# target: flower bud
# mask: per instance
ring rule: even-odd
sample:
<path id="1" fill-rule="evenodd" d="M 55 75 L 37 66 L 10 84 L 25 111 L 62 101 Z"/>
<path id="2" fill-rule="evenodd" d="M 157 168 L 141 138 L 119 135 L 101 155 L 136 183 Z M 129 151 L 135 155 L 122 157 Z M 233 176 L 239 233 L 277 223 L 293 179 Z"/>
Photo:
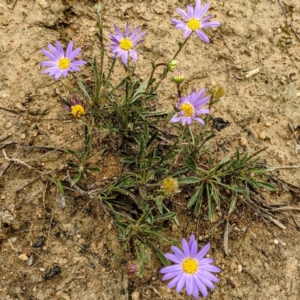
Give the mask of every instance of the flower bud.
<path id="1" fill-rule="evenodd" d="M 96 4 L 93 8 L 94 12 L 96 12 L 96 13 L 101 11 L 102 8 L 100 4 Z"/>
<path id="2" fill-rule="evenodd" d="M 128 276 L 132 276 L 136 274 L 138 271 L 139 270 L 138 265 L 134 262 L 128 262 L 126 265 L 126 272 Z"/>
<path id="3" fill-rule="evenodd" d="M 181 190 L 179 190 L 179 185 L 177 179 L 171 178 L 166 178 L 163 182 L 163 183 L 162 187 L 166 195 L 167 194 L 177 193 Z"/>
<path id="4" fill-rule="evenodd" d="M 174 83 L 179 84 L 180 84 L 185 80 L 184 73 L 182 70 L 176 70 L 173 74 L 171 79 Z"/>
<path id="5" fill-rule="evenodd" d="M 213 97 L 217 99 L 221 98 L 224 94 L 224 92 L 223 88 L 217 85 L 214 85 L 211 89 L 210 91 Z"/>
<path id="6" fill-rule="evenodd" d="M 173 59 L 169 61 L 167 65 L 168 70 L 172 72 L 177 68 L 179 63 L 178 60 Z"/>

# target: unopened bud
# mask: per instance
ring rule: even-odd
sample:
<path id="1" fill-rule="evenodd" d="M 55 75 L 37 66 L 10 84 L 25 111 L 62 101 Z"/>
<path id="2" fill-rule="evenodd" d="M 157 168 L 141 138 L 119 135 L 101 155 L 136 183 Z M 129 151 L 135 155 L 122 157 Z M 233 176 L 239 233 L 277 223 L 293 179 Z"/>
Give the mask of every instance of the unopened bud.
<path id="1" fill-rule="evenodd" d="M 100 4 L 96 4 L 93 8 L 94 12 L 97 12 L 95 13 L 100 12 L 101 12 L 102 7 L 101 6 Z"/>
<path id="2" fill-rule="evenodd" d="M 128 276 L 132 276 L 136 274 L 139 270 L 138 265 L 134 262 L 128 262 L 126 265 L 126 272 Z"/>
<path id="3" fill-rule="evenodd" d="M 169 61 L 167 65 L 169 71 L 173 72 L 178 66 L 179 65 L 179 61 L 174 59 L 173 59 Z"/>
<path id="4" fill-rule="evenodd" d="M 217 85 L 214 85 L 211 89 L 210 91 L 213 97 L 217 99 L 221 98 L 224 94 L 224 92 L 223 88 Z"/>
<path id="5" fill-rule="evenodd" d="M 184 73 L 182 70 L 176 70 L 173 74 L 171 79 L 172 79 L 173 82 L 177 84 L 180 84 L 185 80 Z"/>
<path id="6" fill-rule="evenodd" d="M 179 185 L 177 179 L 171 178 L 166 178 L 163 182 L 163 186 L 162 186 L 165 193 L 165 194 L 169 194 L 176 193 L 180 192 L 179 187 Z"/>

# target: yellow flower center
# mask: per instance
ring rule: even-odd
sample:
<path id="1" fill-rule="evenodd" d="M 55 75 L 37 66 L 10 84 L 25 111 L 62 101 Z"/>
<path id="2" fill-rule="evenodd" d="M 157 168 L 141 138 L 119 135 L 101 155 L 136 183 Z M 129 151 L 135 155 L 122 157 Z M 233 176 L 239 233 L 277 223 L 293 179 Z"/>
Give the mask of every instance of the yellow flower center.
<path id="1" fill-rule="evenodd" d="M 193 19 L 191 19 L 187 22 L 187 26 L 189 29 L 194 31 L 200 29 L 201 25 L 201 22 L 197 19 L 191 18 Z"/>
<path id="2" fill-rule="evenodd" d="M 194 259 L 190 258 L 188 258 L 184 260 L 182 264 L 183 271 L 188 274 L 195 274 L 197 272 L 199 265 L 198 266 L 198 261 Z"/>
<path id="3" fill-rule="evenodd" d="M 180 108 L 185 114 L 186 117 L 189 117 L 193 115 L 194 111 L 194 107 L 189 103 L 183 103 Z"/>
<path id="4" fill-rule="evenodd" d="M 127 51 L 133 48 L 133 45 L 130 39 L 126 38 L 125 38 L 121 40 L 119 44 L 120 48 L 123 50 Z"/>
<path id="5" fill-rule="evenodd" d="M 77 104 L 73 106 L 72 105 L 71 112 L 75 117 L 79 117 L 79 118 L 84 115 L 85 111 L 84 107 L 81 105 Z"/>
<path id="6" fill-rule="evenodd" d="M 58 67 L 63 70 L 64 70 L 70 67 L 71 61 L 67 58 L 63 57 L 65 58 L 61 58 L 58 62 Z"/>

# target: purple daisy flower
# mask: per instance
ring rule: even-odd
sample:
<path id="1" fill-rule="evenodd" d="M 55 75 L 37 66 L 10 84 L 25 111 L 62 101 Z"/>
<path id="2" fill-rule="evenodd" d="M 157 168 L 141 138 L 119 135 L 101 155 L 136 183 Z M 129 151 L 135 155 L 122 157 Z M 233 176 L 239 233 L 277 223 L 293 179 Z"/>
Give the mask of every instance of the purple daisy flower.
<path id="1" fill-rule="evenodd" d="M 205 258 L 206 255 L 210 248 L 210 243 L 206 244 L 198 253 L 198 246 L 194 235 L 190 235 L 189 243 L 186 239 L 182 239 L 182 247 L 183 251 L 173 245 L 171 248 L 175 254 L 166 253 L 165 257 L 176 264 L 161 268 L 160 273 L 165 274 L 161 280 L 167 280 L 173 278 L 168 284 L 168 288 L 176 287 L 176 292 L 179 293 L 185 285 L 188 296 L 193 295 L 195 299 L 199 298 L 199 290 L 203 297 L 207 297 L 208 293 L 207 288 L 214 289 L 214 285 L 213 282 L 218 283 L 219 279 L 211 273 L 214 272 L 218 273 L 222 271 L 220 268 L 212 264 L 215 260 L 212 258 Z"/>
<path id="2" fill-rule="evenodd" d="M 69 111 L 74 117 L 81 118 L 85 113 L 86 106 L 82 101 L 77 98 L 75 94 L 73 94 L 73 100 L 68 100 L 70 99 L 64 100 L 64 103 L 68 106 L 64 106 L 63 109 Z"/>
<path id="3" fill-rule="evenodd" d="M 137 53 L 134 49 L 141 43 L 145 40 L 143 40 L 139 39 L 147 32 L 142 32 L 138 34 L 139 27 L 137 27 L 130 33 L 129 23 L 126 23 L 126 26 L 125 37 L 122 33 L 119 28 L 115 25 L 114 26 L 115 29 L 117 34 L 110 34 L 110 38 L 112 42 L 113 43 L 109 45 L 111 48 L 111 52 L 115 54 L 113 58 L 121 57 L 124 64 L 127 65 L 128 61 L 128 57 L 129 53 L 130 55 L 134 61 L 137 61 Z"/>
<path id="4" fill-rule="evenodd" d="M 49 73 L 49 76 L 54 76 L 57 81 L 61 75 L 62 76 L 66 77 L 69 72 L 80 71 L 79 66 L 86 64 L 88 62 L 81 60 L 73 61 L 75 57 L 81 54 L 79 47 L 73 51 L 73 43 L 74 42 L 70 41 L 67 47 L 66 54 L 64 51 L 60 42 L 56 40 L 56 49 L 52 44 L 48 44 L 48 48 L 52 51 L 50 52 L 44 49 L 41 50 L 44 55 L 48 57 L 51 61 L 45 61 L 41 62 L 41 66 L 49 67 L 43 71 L 43 74 Z"/>
<path id="5" fill-rule="evenodd" d="M 176 10 L 184 18 L 185 22 L 175 19 L 171 20 L 177 29 L 184 30 L 184 38 L 187 38 L 194 30 L 199 37 L 199 38 L 203 40 L 204 42 L 209 43 L 209 39 L 206 35 L 201 29 L 220 26 L 222 24 L 219 22 L 209 22 L 212 16 L 210 15 L 203 17 L 206 13 L 210 6 L 210 3 L 206 3 L 201 9 L 201 0 L 196 0 L 196 4 L 194 8 L 191 4 L 187 6 L 187 12 L 177 7 Z"/>
<path id="6" fill-rule="evenodd" d="M 202 108 L 200 108 L 210 100 L 210 96 L 202 98 L 205 92 L 204 88 L 198 93 L 197 94 L 194 90 L 190 95 L 182 97 L 179 101 L 177 105 L 177 107 L 180 111 L 174 115 L 170 121 L 171 123 L 180 122 L 184 125 L 186 124 L 191 126 L 192 120 L 194 120 L 204 125 L 205 124 L 204 120 L 198 117 L 199 114 L 209 114 L 211 110 Z"/>

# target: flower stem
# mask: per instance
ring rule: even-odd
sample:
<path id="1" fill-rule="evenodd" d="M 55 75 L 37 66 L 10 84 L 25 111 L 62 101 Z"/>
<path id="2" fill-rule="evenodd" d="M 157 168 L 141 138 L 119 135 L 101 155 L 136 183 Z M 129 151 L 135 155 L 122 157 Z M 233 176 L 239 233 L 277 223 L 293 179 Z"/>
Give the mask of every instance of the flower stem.
<path id="1" fill-rule="evenodd" d="M 157 65 L 153 66 L 152 71 L 150 75 L 146 89 L 146 93 L 147 92 L 149 87 L 151 86 L 151 82 L 155 71 L 157 67 L 162 66 L 167 66 L 167 64 L 165 63 L 158 63 L 160 64 L 155 64 Z"/>

